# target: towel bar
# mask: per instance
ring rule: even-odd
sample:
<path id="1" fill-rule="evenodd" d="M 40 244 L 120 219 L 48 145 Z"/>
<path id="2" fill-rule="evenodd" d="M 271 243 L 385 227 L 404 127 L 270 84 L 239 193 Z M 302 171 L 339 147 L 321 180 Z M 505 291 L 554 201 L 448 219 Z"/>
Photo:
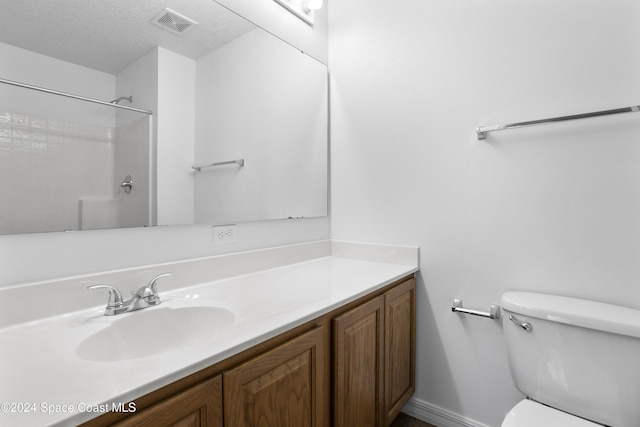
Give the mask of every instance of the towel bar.
<path id="1" fill-rule="evenodd" d="M 601 111 L 550 118 L 501 125 L 485 126 L 478 127 L 476 131 L 478 141 L 486 139 L 488 133 L 498 131 L 518 128 L 536 125 L 540 125 L 559 122 L 597 117 L 630 112 L 640 112 L 640 106 L 630 106 L 632 107 L 627 107 Z"/>
<path id="2" fill-rule="evenodd" d="M 204 168 L 213 167 L 222 165 L 235 164 L 239 165 L 240 167 L 244 167 L 245 161 L 244 159 L 237 159 L 239 160 L 234 160 L 218 162 L 206 165 L 196 166 L 192 166 L 192 169 L 197 170 L 195 171 L 199 172 Z"/>

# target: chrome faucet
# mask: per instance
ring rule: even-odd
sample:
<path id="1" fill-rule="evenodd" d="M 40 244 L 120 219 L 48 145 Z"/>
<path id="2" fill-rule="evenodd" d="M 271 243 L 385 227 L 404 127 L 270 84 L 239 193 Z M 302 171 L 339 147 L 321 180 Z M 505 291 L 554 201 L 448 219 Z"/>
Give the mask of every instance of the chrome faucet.
<path id="1" fill-rule="evenodd" d="M 171 275 L 171 273 L 164 273 L 153 278 L 149 284 L 140 288 L 136 292 L 132 292 L 132 297 L 124 302 L 121 292 L 113 286 L 105 284 L 100 284 L 88 286 L 87 289 L 91 290 L 98 289 L 107 289 L 109 292 L 108 302 L 104 314 L 107 316 L 111 316 L 142 309 L 152 306 L 159 305 L 161 302 L 157 289 L 157 283 L 158 279 Z"/>

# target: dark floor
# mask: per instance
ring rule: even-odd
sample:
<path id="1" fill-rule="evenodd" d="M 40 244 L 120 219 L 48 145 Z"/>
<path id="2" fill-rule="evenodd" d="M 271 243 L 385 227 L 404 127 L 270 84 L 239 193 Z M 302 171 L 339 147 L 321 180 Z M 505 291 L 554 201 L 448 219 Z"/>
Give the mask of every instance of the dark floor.
<path id="1" fill-rule="evenodd" d="M 390 427 L 436 427 L 432 425 L 414 418 L 407 415 L 403 413 L 401 413 L 393 422 Z"/>

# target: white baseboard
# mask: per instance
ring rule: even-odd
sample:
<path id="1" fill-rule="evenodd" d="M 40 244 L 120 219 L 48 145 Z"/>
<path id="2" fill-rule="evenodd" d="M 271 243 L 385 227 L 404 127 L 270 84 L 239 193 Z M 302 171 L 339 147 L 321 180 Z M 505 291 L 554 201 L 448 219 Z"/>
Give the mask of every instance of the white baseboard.
<path id="1" fill-rule="evenodd" d="M 448 410 L 418 399 L 412 397 L 402 411 L 408 415 L 439 427 L 494 427 L 479 422 Z"/>

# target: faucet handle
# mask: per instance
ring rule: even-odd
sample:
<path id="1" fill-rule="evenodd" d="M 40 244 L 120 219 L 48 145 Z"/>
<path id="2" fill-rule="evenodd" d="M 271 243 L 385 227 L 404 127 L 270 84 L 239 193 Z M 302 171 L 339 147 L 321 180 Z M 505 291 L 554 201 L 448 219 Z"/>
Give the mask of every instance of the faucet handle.
<path id="1" fill-rule="evenodd" d="M 163 277 L 169 276 L 173 275 L 170 273 L 164 273 L 153 278 L 149 284 L 140 288 L 133 296 L 144 299 L 148 305 L 156 305 L 160 304 L 160 300 L 159 295 L 157 289 L 157 280 Z"/>
<path id="2" fill-rule="evenodd" d="M 123 305 L 123 299 L 122 295 L 118 289 L 113 286 L 105 284 L 99 284 L 95 285 L 91 285 L 87 287 L 88 290 L 103 289 L 108 289 L 109 293 L 108 301 L 105 314 L 115 311 L 116 309 L 120 309 Z"/>
<path id="3" fill-rule="evenodd" d="M 159 278 L 170 276 L 173 274 L 171 273 L 163 273 L 153 278 L 147 286 L 149 288 L 152 290 L 153 294 L 157 296 L 158 292 L 157 291 L 157 282 Z"/>

